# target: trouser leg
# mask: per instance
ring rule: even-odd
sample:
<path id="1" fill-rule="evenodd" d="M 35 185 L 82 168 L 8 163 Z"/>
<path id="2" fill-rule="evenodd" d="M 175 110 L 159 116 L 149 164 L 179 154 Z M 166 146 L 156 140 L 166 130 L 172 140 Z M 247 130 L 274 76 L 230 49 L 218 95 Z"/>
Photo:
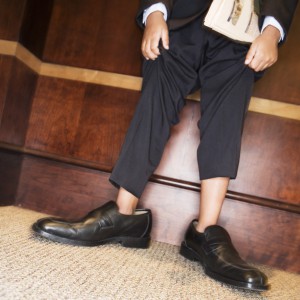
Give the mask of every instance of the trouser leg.
<path id="1" fill-rule="evenodd" d="M 184 98 L 193 88 L 198 80 L 198 75 L 194 68 L 186 61 L 182 59 L 175 49 L 171 46 L 169 51 L 163 50 L 160 56 L 154 61 L 146 61 L 144 64 L 143 85 L 141 97 L 126 137 L 118 160 L 111 175 L 110 180 L 116 187 L 122 187 L 137 197 L 140 197 L 149 178 L 159 163 L 163 152 L 164 147 L 169 137 L 170 131 L 170 126 L 179 122 L 179 113 L 184 104 Z"/>
<path id="2" fill-rule="evenodd" d="M 206 53 L 205 63 L 201 69 L 199 75 L 201 82 L 201 118 L 199 125 L 201 137 L 201 141 L 198 150 L 198 159 L 200 175 L 200 179 L 205 179 L 217 177 L 225 177 L 236 178 L 239 161 L 241 144 L 241 138 L 245 116 L 251 95 L 254 78 L 254 71 L 244 65 L 245 56 L 248 50 L 248 46 L 237 44 L 212 33 L 208 33 L 208 45 Z"/>

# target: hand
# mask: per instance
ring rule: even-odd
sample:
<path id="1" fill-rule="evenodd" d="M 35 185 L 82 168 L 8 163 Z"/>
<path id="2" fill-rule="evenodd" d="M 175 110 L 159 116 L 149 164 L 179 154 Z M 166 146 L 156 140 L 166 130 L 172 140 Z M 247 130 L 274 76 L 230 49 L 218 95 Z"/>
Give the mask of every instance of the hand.
<path id="1" fill-rule="evenodd" d="M 250 48 L 246 56 L 245 64 L 257 72 L 262 71 L 271 66 L 277 61 L 278 57 L 278 42 L 280 38 L 280 33 L 278 29 L 270 25 L 264 29 L 264 30 L 260 36 L 255 39 Z"/>
<path id="2" fill-rule="evenodd" d="M 169 34 L 167 25 L 162 13 L 159 11 L 157 11 L 152 13 L 148 16 L 142 42 L 141 49 L 143 55 L 147 60 L 152 59 L 150 60 L 155 60 L 160 54 L 159 48 L 158 48 L 160 40 L 162 40 L 162 44 L 165 49 L 169 49 Z"/>

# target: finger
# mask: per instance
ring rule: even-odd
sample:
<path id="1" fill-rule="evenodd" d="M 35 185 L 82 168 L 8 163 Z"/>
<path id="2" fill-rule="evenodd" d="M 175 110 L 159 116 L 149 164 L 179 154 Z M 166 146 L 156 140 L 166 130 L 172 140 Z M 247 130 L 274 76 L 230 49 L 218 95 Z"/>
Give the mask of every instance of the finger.
<path id="1" fill-rule="evenodd" d="M 154 55 L 153 54 L 151 48 L 155 48 L 154 47 L 150 45 L 153 45 L 153 40 L 155 40 L 155 38 L 154 34 L 146 30 L 145 30 L 142 43 L 142 51 L 144 56 L 149 59 L 150 58 Z"/>
<path id="2" fill-rule="evenodd" d="M 266 68 L 265 67 L 264 65 L 258 65 L 254 70 L 257 72 L 262 71 Z"/>
<path id="3" fill-rule="evenodd" d="M 161 38 L 162 40 L 162 44 L 164 48 L 168 50 L 169 48 L 169 34 L 168 30 L 164 30 L 163 29 Z"/>
<path id="4" fill-rule="evenodd" d="M 254 56 L 248 66 L 256 71 L 260 71 L 268 62 L 268 61 L 264 55 L 259 51 L 256 51 Z"/>
<path id="5" fill-rule="evenodd" d="M 256 47 L 253 43 L 247 53 L 246 58 L 244 63 L 247 65 L 249 65 L 251 63 L 255 56 L 256 52 Z"/>
<path id="6" fill-rule="evenodd" d="M 257 72 L 262 71 L 266 69 L 268 65 L 265 61 L 263 61 L 259 60 L 261 61 L 256 61 L 254 65 L 253 64 L 253 69 Z"/>
<path id="7" fill-rule="evenodd" d="M 154 59 L 159 55 L 159 51 L 156 45 L 158 45 L 159 37 L 159 36 L 157 33 L 156 35 L 146 30 L 145 30 L 142 42 L 141 49 L 143 56 L 147 59 Z"/>
<path id="8" fill-rule="evenodd" d="M 153 60 L 157 58 L 157 55 L 153 52 L 151 48 L 152 48 L 151 46 L 151 42 L 150 40 L 146 42 L 145 49 L 146 57 L 147 55 L 148 59 L 152 59 Z"/>
<path id="9" fill-rule="evenodd" d="M 149 58 L 146 52 L 146 42 L 144 38 L 142 41 L 141 48 L 142 56 L 143 54 L 144 58 L 148 60 Z"/>
<path id="10" fill-rule="evenodd" d="M 259 60 L 258 59 L 254 57 L 248 65 L 248 67 L 249 67 L 255 71 L 258 71 L 261 65 Z"/>
<path id="11" fill-rule="evenodd" d="M 160 53 L 158 46 L 159 46 L 159 37 L 154 39 L 150 42 L 150 48 L 153 54 L 157 56 L 161 54 Z"/>
<path id="12" fill-rule="evenodd" d="M 260 59 L 259 61 L 258 59 L 255 65 L 255 71 L 262 71 L 268 68 L 273 64 L 271 59 Z"/>
<path id="13" fill-rule="evenodd" d="M 262 70 L 264 70 L 271 67 L 275 62 L 276 61 L 272 61 L 265 63 L 262 68 Z"/>
<path id="14" fill-rule="evenodd" d="M 260 71 L 263 66 L 261 63 L 255 60 L 252 60 L 250 64 L 248 66 L 253 69 L 253 70 L 257 72 Z"/>

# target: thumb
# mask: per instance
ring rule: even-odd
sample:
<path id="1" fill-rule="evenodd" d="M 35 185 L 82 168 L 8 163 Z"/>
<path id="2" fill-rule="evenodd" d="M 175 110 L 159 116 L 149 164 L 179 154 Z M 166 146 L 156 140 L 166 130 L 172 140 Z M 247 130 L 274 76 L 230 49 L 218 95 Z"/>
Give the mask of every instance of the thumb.
<path id="1" fill-rule="evenodd" d="M 162 44 L 164 48 L 168 50 L 169 48 L 169 35 L 168 30 L 162 30 L 161 38 L 162 40 Z"/>
<path id="2" fill-rule="evenodd" d="M 252 61 L 256 53 L 256 48 L 258 48 L 254 45 L 256 44 L 252 44 L 246 56 L 245 63 L 247 65 Z"/>

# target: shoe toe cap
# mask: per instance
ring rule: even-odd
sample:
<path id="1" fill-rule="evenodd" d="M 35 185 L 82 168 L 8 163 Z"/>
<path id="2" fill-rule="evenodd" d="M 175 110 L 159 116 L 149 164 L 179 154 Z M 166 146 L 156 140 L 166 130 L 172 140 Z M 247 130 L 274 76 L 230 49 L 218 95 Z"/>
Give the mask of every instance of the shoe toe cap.
<path id="1" fill-rule="evenodd" d="M 61 236 L 65 236 L 67 232 L 70 229 L 68 225 L 61 222 L 57 219 L 58 220 L 51 218 L 45 218 L 39 220 L 35 223 L 32 225 L 34 231 L 39 233 L 44 232 L 50 234 L 58 235 Z"/>
<path id="2" fill-rule="evenodd" d="M 250 284 L 258 285 L 263 286 L 267 286 L 268 284 L 268 279 L 266 275 L 262 272 L 257 269 L 252 269 L 254 270 L 248 270 L 250 271 L 246 272 L 244 277 L 245 281 L 246 282 Z"/>

